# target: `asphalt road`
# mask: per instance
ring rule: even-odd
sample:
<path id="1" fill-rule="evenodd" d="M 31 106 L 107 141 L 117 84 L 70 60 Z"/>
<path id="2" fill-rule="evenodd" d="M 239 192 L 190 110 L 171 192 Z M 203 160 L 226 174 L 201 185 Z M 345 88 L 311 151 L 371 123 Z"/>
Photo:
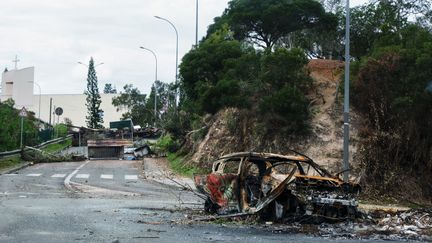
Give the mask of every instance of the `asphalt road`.
<path id="1" fill-rule="evenodd" d="M 260 227 L 240 225 L 199 223 L 190 220 L 190 215 L 202 208 L 202 200 L 192 193 L 177 187 L 165 185 L 145 178 L 141 161 L 88 161 L 82 162 L 39 164 L 25 168 L 13 174 L 0 175 L 0 242 L 167 242 L 212 242 L 221 241 L 234 242 L 356 242 L 351 240 L 341 239 L 330 239 L 291 233 L 275 233 Z"/>

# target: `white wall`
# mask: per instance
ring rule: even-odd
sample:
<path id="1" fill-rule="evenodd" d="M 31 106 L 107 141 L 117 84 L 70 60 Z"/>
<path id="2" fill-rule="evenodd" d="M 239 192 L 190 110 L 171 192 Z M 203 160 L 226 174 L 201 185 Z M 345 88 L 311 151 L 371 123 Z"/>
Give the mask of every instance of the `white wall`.
<path id="1" fill-rule="evenodd" d="M 40 119 L 49 122 L 50 105 L 50 98 L 52 98 L 52 111 L 53 113 L 56 107 L 61 107 L 63 110 L 63 114 L 59 119 L 60 122 L 64 122 L 64 118 L 68 118 L 72 120 L 73 124 L 79 126 L 86 126 L 87 107 L 86 106 L 86 95 L 82 94 L 53 94 L 51 95 L 43 94 L 39 96 L 39 89 L 34 86 L 34 67 L 30 67 L 22 69 L 3 72 L 2 77 L 2 92 L 0 99 L 2 101 L 12 98 L 15 102 L 15 108 L 20 109 L 24 106 L 28 111 L 32 111 L 35 113 L 35 117 L 39 117 L 39 110 L 40 112 Z M 112 104 L 112 98 L 118 95 L 116 94 L 101 94 L 101 108 L 104 112 L 104 126 L 109 128 L 109 122 L 120 120 L 122 112 L 123 111 L 117 112 L 115 107 Z M 54 121 L 54 115 L 52 115 L 52 124 Z M 67 86 L 63 88 L 67 91 Z M 39 108 L 39 101 L 40 103 L 40 111 Z M 55 120 L 57 123 L 57 116 Z"/>
<path id="2" fill-rule="evenodd" d="M 2 73 L 2 94 L 0 98 L 3 101 L 11 97 L 15 102 L 15 107 L 18 109 L 22 108 L 23 106 L 29 109 L 33 107 L 33 93 L 34 71 L 34 67 L 27 68 L 9 71 Z"/>
<path id="3" fill-rule="evenodd" d="M 63 115 L 59 117 L 60 122 L 64 122 L 64 118 L 68 118 L 72 120 L 73 125 L 82 126 L 86 126 L 86 122 L 85 122 L 87 114 L 86 99 L 86 95 L 82 94 L 54 94 L 50 95 L 46 94 L 41 94 L 41 101 L 40 118 L 48 123 L 49 121 L 50 98 L 52 98 L 52 112 L 54 112 L 54 107 L 61 107 L 63 110 Z M 101 94 L 101 108 L 104 112 L 104 126 L 109 128 L 109 121 L 115 121 L 120 120 L 122 112 L 123 111 L 117 112 L 115 107 L 112 104 L 112 98 L 117 96 L 117 94 Z M 38 117 L 39 109 L 39 94 L 33 95 L 33 100 L 34 106 L 29 109 L 34 112 L 36 117 Z M 52 114 L 52 122 L 54 118 Z M 56 117 L 56 123 L 57 121 L 57 115 Z"/>

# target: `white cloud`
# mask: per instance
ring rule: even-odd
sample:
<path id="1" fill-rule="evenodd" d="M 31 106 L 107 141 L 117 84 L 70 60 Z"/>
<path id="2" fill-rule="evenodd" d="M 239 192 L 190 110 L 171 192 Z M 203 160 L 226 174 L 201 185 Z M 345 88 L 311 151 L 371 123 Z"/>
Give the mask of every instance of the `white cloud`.
<path id="1" fill-rule="evenodd" d="M 18 54 L 20 61 L 19 67 L 36 66 L 36 81 L 40 83 L 43 93 L 81 93 L 85 90 L 87 70 L 84 66 L 77 64 L 78 60 L 87 64 L 90 57 L 94 57 L 96 63 L 102 62 L 106 64 L 97 67 L 97 71 L 101 90 L 106 82 L 111 82 L 120 90 L 125 83 L 131 83 L 138 87 L 145 93 L 149 91 L 154 78 L 154 60 L 152 54 L 138 48 L 143 45 L 157 53 L 159 69 L 158 78 L 165 82 L 173 82 L 175 75 L 175 32 L 169 24 L 153 17 L 158 15 L 168 19 L 176 25 L 179 33 L 179 64 L 182 56 L 195 44 L 195 0 L 160 0 L 154 1 L 132 0 L 38 0 L 16 0 L 12 1 L 0 1 L 0 34 L 0 68 L 7 67 L 12 68 L 14 64 L 10 61 Z M 199 0 L 199 40 L 206 32 L 207 26 L 213 22 L 213 18 L 221 15 L 229 0 Z"/>
<path id="2" fill-rule="evenodd" d="M 76 0 L 72 1 L 60 0 L 14 0 L 0 3 L 0 32 L 3 36 L 0 40 L 0 67 L 13 68 L 12 60 L 16 54 L 21 61 L 19 67 L 36 66 L 36 81 L 40 83 L 43 93 L 82 93 L 86 87 L 87 68 L 76 62 L 88 63 L 90 56 L 94 57 L 96 63 L 102 62 L 106 64 L 97 67 L 97 71 L 101 90 L 106 82 L 112 82 L 119 90 L 125 83 L 132 83 L 144 92 L 148 92 L 154 79 L 154 59 L 151 54 L 139 49 L 141 45 L 151 49 L 157 53 L 159 68 L 159 79 L 166 82 L 174 81 L 175 67 L 175 33 L 170 25 L 152 16 L 158 15 L 168 19 L 176 25 L 179 33 L 179 63 L 184 54 L 191 48 L 195 40 L 195 0 L 163 0 L 153 1 L 131 0 Z M 205 2 L 201 0 L 200 13 L 200 36 L 204 35 L 207 27 L 215 16 L 219 16 L 227 5 L 228 0 L 209 0 Z"/>

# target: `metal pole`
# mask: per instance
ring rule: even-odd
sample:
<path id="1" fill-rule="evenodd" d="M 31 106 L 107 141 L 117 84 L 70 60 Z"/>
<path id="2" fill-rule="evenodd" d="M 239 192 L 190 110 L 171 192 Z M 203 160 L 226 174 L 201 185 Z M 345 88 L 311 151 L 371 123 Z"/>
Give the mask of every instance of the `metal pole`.
<path id="1" fill-rule="evenodd" d="M 155 91 L 154 96 L 155 94 L 154 103 L 154 112 L 155 118 L 154 123 L 154 127 L 156 127 L 157 113 L 157 94 L 156 83 L 158 79 L 157 72 L 158 74 L 158 62 L 157 57 L 154 51 L 151 51 L 153 50 L 141 46 L 140 48 L 148 51 L 152 53 L 155 59 L 155 86 L 154 84 Z"/>
<path id="2" fill-rule="evenodd" d="M 41 103 L 41 88 L 39 84 L 35 82 L 33 83 L 36 84 L 38 86 L 39 90 L 39 105 L 38 109 L 39 107 L 38 112 L 38 118 L 40 121 L 40 117 Z"/>
<path id="3" fill-rule="evenodd" d="M 346 0 L 346 22 L 345 45 L 345 75 L 344 98 L 344 115 L 343 113 L 344 121 L 344 143 L 343 147 L 344 151 L 343 155 L 344 167 L 344 174 L 343 178 L 345 182 L 348 182 L 349 176 L 350 165 L 349 164 L 349 110 L 349 98 L 350 64 L 350 52 L 349 54 L 350 48 L 350 4 L 349 0 Z"/>
<path id="4" fill-rule="evenodd" d="M 196 0 L 196 34 L 195 32 L 196 36 L 196 40 L 195 47 L 199 46 L 198 45 L 198 16 L 199 12 L 198 10 L 199 4 L 198 0 Z"/>
<path id="5" fill-rule="evenodd" d="M 49 123 L 51 126 L 51 122 L 52 108 L 52 98 L 50 98 L 50 104 L 49 119 Z"/>
<path id="6" fill-rule="evenodd" d="M 24 148 L 23 147 L 23 121 L 24 117 L 22 115 L 21 118 L 21 126 L 20 141 L 20 149 Z"/>
<path id="7" fill-rule="evenodd" d="M 175 76 L 175 84 L 177 87 L 178 75 L 178 42 L 179 38 L 178 37 L 178 32 L 176 28 L 173 23 L 166 19 L 158 16 L 153 16 L 156 18 L 163 20 L 167 22 L 174 28 L 176 35 L 176 59 Z M 178 99 L 177 101 L 178 91 L 178 86 L 176 89 L 175 99 L 176 107 L 178 104 Z"/>

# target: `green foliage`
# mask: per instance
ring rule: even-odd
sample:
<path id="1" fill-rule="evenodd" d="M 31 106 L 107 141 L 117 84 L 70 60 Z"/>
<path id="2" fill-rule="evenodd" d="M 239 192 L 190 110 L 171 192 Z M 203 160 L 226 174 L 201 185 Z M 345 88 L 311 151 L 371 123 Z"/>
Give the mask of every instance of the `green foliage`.
<path id="1" fill-rule="evenodd" d="M 412 24 L 408 19 L 414 17 L 421 21 L 431 13 L 430 2 L 428 1 L 400 0 L 390 0 L 388 1 L 378 1 L 361 6 L 352 9 L 351 14 L 351 55 L 357 59 L 359 59 L 371 53 L 375 46 L 388 46 L 397 44 L 401 39 L 400 33 L 403 32 L 406 27 Z"/>
<path id="2" fill-rule="evenodd" d="M 147 109 L 143 109 L 146 105 L 146 95 L 141 93 L 138 88 L 134 88 L 132 84 L 128 84 L 123 87 L 124 91 L 119 93 L 120 95 L 112 99 L 112 104 L 116 107 L 117 111 L 126 110 L 126 112 L 122 114 L 122 120 L 126 120 L 131 119 L 134 124 L 138 124 L 144 127 L 148 123 L 151 121 L 150 111 Z"/>
<path id="3" fill-rule="evenodd" d="M 207 39 L 197 48 L 192 50 L 184 56 L 180 68 L 180 72 L 182 79 L 182 87 L 188 100 L 196 101 L 202 89 L 201 87 L 210 87 L 216 85 L 218 81 L 222 78 L 226 71 L 229 67 L 226 66 L 229 60 L 239 58 L 242 54 L 242 48 L 240 42 L 233 40 L 231 32 L 224 25 L 223 29 L 218 30 Z"/>
<path id="4" fill-rule="evenodd" d="M 221 20 L 227 21 L 234 32 L 235 37 L 240 40 L 247 40 L 254 44 L 265 48 L 270 49 L 282 38 L 293 32 L 308 29 L 316 28 L 330 25 L 334 26 L 336 22 L 331 13 L 327 13 L 319 2 L 311 0 L 269 0 L 265 1 L 259 0 L 233 0 L 229 2 L 229 6 Z"/>
<path id="5" fill-rule="evenodd" d="M 169 153 L 168 155 L 168 159 L 170 167 L 170 168 L 181 175 L 186 176 L 191 178 L 194 174 L 199 174 L 204 172 L 200 169 L 186 163 L 184 157 L 179 155 L 175 153 Z"/>
<path id="6" fill-rule="evenodd" d="M 56 136 L 54 137 L 57 138 L 62 137 L 66 137 L 68 133 L 68 128 L 66 124 L 56 124 L 54 127 L 54 131 Z"/>
<path id="7" fill-rule="evenodd" d="M 70 139 L 66 139 L 66 140 L 60 143 L 56 143 L 47 145 L 46 147 L 42 149 L 43 151 L 54 154 L 59 152 L 72 145 L 72 140 Z"/>
<path id="8" fill-rule="evenodd" d="M 93 58 L 91 58 L 89 64 L 87 82 L 87 90 L 84 92 L 87 96 L 86 101 L 86 105 L 88 110 L 88 114 L 86 117 L 86 123 L 89 128 L 102 128 L 103 118 L 102 119 L 103 110 L 100 109 L 101 99 L 99 92 L 98 86 L 98 82 L 95 69 L 94 64 Z"/>
<path id="9" fill-rule="evenodd" d="M 269 50 L 265 51 L 257 51 L 252 47 L 233 39 L 232 32 L 227 29 L 228 25 L 223 25 L 221 29 L 217 30 L 201 43 L 199 47 L 192 50 L 186 54 L 180 67 L 184 90 L 186 95 L 181 107 L 189 114 L 197 114 L 202 115 L 207 113 L 214 114 L 223 108 L 229 107 L 242 108 L 255 111 L 261 107 L 267 107 L 275 104 L 276 100 L 286 102 L 288 105 L 265 110 L 260 108 L 261 113 L 266 115 L 258 118 L 272 125 L 277 124 L 281 126 L 274 129 L 282 129 L 292 132 L 301 127 L 304 132 L 309 116 L 309 112 L 307 108 L 308 102 L 303 93 L 307 92 L 311 82 L 305 67 L 308 62 L 303 50 L 297 49 L 288 50 L 284 48 L 276 48 L 273 52 Z M 169 129 L 174 132 L 182 128 L 190 128 L 190 124 L 180 127 L 182 115 L 173 118 L 177 129 Z M 282 100 L 284 94 L 292 95 Z M 302 115 L 292 115 L 301 111 Z"/>
<path id="10" fill-rule="evenodd" d="M 171 135 L 166 135 L 158 139 L 157 144 L 156 142 L 155 146 L 159 151 L 168 152 L 174 152 L 179 148 L 179 144 L 175 141 Z"/>
<path id="11" fill-rule="evenodd" d="M 3 158 L 5 159 L 0 159 L 0 170 L 3 169 L 10 168 L 16 166 L 17 166 L 22 162 L 20 158 L 20 156 L 13 156 L 15 157 Z"/>
<path id="12" fill-rule="evenodd" d="M 15 102 L 11 99 L 10 99 L 0 103 L 0 151 L 9 151 L 14 150 L 19 148 L 20 142 L 21 119 L 18 115 L 19 111 L 13 108 Z M 34 114 L 29 113 L 28 117 L 24 118 L 23 123 L 23 145 L 35 145 L 38 143 L 38 139 L 37 130 L 35 126 L 35 121 Z"/>
<path id="13" fill-rule="evenodd" d="M 305 91 L 309 87 L 311 83 L 311 79 L 306 75 L 307 73 L 305 69 L 308 61 L 302 50 L 298 49 L 287 50 L 287 49 L 280 48 L 271 53 L 267 53 L 263 56 L 262 61 L 262 80 L 267 83 L 271 85 L 272 89 L 276 91 L 283 87 L 287 84 L 294 86 L 303 91 Z"/>
<path id="14" fill-rule="evenodd" d="M 286 86 L 271 95 L 263 97 L 262 101 L 259 108 L 260 114 L 264 117 L 268 124 L 267 127 L 269 132 L 275 132 L 288 134 L 293 133 L 301 134 L 307 132 L 308 124 L 310 116 L 308 108 L 308 101 L 302 92 L 294 86 Z"/>
<path id="15" fill-rule="evenodd" d="M 104 94 L 115 94 L 117 93 L 117 89 L 110 83 L 106 83 L 104 87 Z"/>
<path id="16" fill-rule="evenodd" d="M 174 84 L 167 84 L 156 80 L 147 99 L 147 95 L 141 93 L 138 88 L 134 88 L 132 84 L 128 84 L 123 87 L 124 91 L 119 93 L 120 95 L 112 99 L 112 104 L 116 107 L 117 111 L 123 110 L 126 112 L 122 114 L 122 120 L 131 119 L 135 125 L 139 125 L 143 127 L 147 127 L 151 124 L 155 123 L 163 122 L 166 117 L 169 110 L 173 110 L 173 106 L 175 103 L 174 88 Z M 156 116 L 155 113 L 155 89 L 156 91 Z"/>

